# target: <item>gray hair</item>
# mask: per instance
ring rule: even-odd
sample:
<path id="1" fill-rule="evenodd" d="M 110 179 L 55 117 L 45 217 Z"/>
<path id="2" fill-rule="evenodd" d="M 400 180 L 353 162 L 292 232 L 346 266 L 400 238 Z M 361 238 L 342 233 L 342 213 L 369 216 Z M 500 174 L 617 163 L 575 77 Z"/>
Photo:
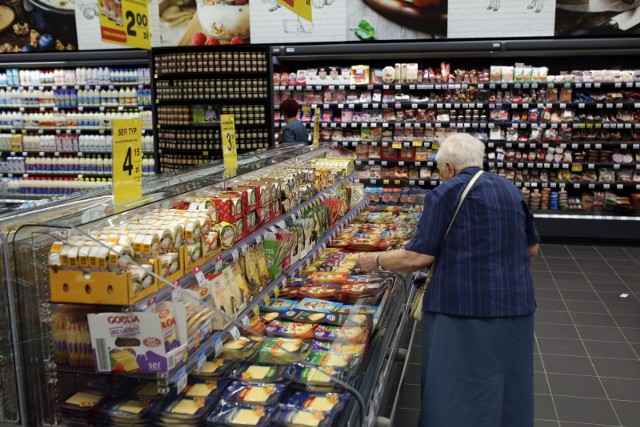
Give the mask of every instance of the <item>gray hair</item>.
<path id="1" fill-rule="evenodd" d="M 436 158 L 437 162 L 442 162 L 449 161 L 453 164 L 455 168 L 459 170 L 466 167 L 477 166 L 482 168 L 483 166 L 485 147 L 484 143 L 472 136 L 466 133 L 456 133 L 447 137 L 440 145 Z"/>

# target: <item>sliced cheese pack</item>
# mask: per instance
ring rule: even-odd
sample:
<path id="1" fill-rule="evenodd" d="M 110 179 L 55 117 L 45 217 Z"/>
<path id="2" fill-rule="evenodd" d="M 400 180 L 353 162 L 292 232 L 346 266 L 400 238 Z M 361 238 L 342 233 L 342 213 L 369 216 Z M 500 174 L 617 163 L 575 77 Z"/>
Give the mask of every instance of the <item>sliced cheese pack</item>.
<path id="1" fill-rule="evenodd" d="M 329 412 L 336 414 L 343 410 L 349 399 L 349 395 L 342 393 L 319 393 L 313 392 L 299 391 L 291 395 L 285 404 L 286 407 L 316 411 Z"/>
<path id="2" fill-rule="evenodd" d="M 264 383 L 281 382 L 287 380 L 287 373 L 288 367 L 284 365 L 269 365 L 244 363 L 236 366 L 236 368 L 231 373 L 230 378 L 237 380 L 249 382 L 260 382 Z"/>
<path id="3" fill-rule="evenodd" d="M 215 380 L 211 379 L 207 380 L 190 379 L 185 389 L 180 393 L 184 396 L 194 398 L 217 399 L 226 388 L 229 382 L 224 380 Z"/>
<path id="4" fill-rule="evenodd" d="M 266 406 L 252 405 L 238 405 L 223 399 L 219 402 L 214 411 L 208 419 L 208 424 L 212 426 L 245 427 L 249 426 L 266 427 L 273 425 L 271 418 L 275 408 Z"/>
<path id="5" fill-rule="evenodd" d="M 289 427 L 325 427 L 333 425 L 334 417 L 332 413 L 294 408 L 280 407 L 274 416 L 277 425 Z"/>
<path id="6" fill-rule="evenodd" d="M 223 378 L 227 376 L 231 370 L 235 367 L 236 363 L 234 360 L 228 359 L 215 358 L 211 358 L 206 360 L 202 368 L 199 372 L 195 372 L 190 375 L 193 377 L 206 380 Z"/>
<path id="7" fill-rule="evenodd" d="M 306 340 L 290 338 L 265 338 L 261 344 L 253 360 L 258 363 L 285 364 L 294 363 L 306 357 L 311 349 L 312 343 Z"/>
<path id="8" fill-rule="evenodd" d="M 271 406 L 275 405 L 279 400 L 282 394 L 286 390 L 286 385 L 274 383 L 260 383 L 236 381 L 227 387 L 223 395 L 223 399 L 229 402 L 233 403 L 250 405 Z"/>
<path id="9" fill-rule="evenodd" d="M 342 386 L 334 380 L 345 381 L 348 377 L 347 373 L 342 369 L 330 367 L 311 367 L 305 364 L 295 364 L 290 367 L 288 375 L 291 380 L 310 391 L 328 391 L 341 390 Z"/>

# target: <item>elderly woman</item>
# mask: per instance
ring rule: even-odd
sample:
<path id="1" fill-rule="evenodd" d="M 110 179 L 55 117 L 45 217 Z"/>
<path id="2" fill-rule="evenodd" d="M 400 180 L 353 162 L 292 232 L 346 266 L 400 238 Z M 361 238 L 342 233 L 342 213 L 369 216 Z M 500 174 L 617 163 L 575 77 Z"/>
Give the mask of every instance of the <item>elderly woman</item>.
<path id="1" fill-rule="evenodd" d="M 530 264 L 537 254 L 539 238 L 532 215 L 516 187 L 503 177 L 490 173 L 481 174 L 464 200 L 446 238 L 446 233 L 462 194 L 470 180 L 482 169 L 485 144 L 468 134 L 454 134 L 441 144 L 437 159 L 442 184 L 428 193 L 415 238 L 407 244 L 404 250 L 362 255 L 357 262 L 365 270 L 383 269 L 399 272 L 410 272 L 425 268 L 437 260 L 433 277 L 424 296 L 422 328 L 422 399 L 420 425 L 431 427 L 524 427 L 533 426 L 533 336 L 535 303 Z"/>

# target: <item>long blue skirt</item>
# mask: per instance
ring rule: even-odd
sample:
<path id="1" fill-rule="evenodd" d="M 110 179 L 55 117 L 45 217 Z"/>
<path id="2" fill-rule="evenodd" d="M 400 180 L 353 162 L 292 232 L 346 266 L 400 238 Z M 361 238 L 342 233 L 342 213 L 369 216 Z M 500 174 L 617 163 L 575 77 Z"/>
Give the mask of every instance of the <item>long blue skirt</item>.
<path id="1" fill-rule="evenodd" d="M 419 427 L 534 427 L 533 357 L 534 325 L 533 315 L 501 318 L 469 318 L 430 313 L 424 313 L 422 328 L 422 364 L 421 368 L 422 402 Z"/>

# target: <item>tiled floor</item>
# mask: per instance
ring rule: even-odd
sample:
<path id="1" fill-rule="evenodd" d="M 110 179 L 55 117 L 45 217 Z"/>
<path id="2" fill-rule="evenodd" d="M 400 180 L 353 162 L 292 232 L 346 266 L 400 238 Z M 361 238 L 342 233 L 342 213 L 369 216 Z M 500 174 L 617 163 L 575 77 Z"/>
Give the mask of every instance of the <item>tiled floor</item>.
<path id="1" fill-rule="evenodd" d="M 640 427 L 640 247 L 630 247 L 543 244 L 540 255 L 532 268 L 538 306 L 536 317 L 536 340 L 534 360 L 535 380 L 535 427 L 583 427 L 606 426 Z M 416 425 L 419 406 L 409 397 L 420 391 L 413 375 L 408 375 L 404 385 L 395 425 L 408 427 Z M 419 373 L 419 347 L 415 347 L 412 358 L 415 363 L 409 367 Z"/>

